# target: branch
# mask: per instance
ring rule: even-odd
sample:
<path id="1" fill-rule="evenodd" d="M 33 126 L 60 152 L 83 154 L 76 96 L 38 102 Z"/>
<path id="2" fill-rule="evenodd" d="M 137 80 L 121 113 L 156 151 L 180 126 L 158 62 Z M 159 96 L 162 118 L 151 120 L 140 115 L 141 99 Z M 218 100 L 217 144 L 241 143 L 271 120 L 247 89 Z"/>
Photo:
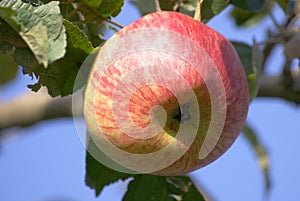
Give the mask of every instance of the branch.
<path id="1" fill-rule="evenodd" d="M 77 116 L 82 115 L 83 108 L 82 107 L 82 91 L 76 92 L 80 98 L 76 99 L 74 110 L 72 112 L 72 96 L 52 98 L 48 95 L 46 90 L 41 90 L 38 92 L 28 92 L 12 100 L 4 102 L 5 101 L 0 101 L 0 131 L 6 129 L 14 127 L 25 127 L 30 126 L 42 121 L 57 118 L 73 117 L 73 112 Z M 294 90 L 286 88 L 284 80 L 282 76 L 272 76 L 262 75 L 258 97 L 279 98 L 295 103 L 300 104 L 300 72 L 293 73 L 293 82 Z"/>
<path id="2" fill-rule="evenodd" d="M 156 9 L 157 12 L 161 12 L 162 11 L 160 5 L 159 0 L 154 0 Z"/>
<path id="3" fill-rule="evenodd" d="M 58 97 L 57 98 L 53 98 L 49 96 L 46 90 L 41 90 L 38 92 L 29 92 L 22 95 L 18 97 L 13 100 L 4 102 L 0 100 L 0 130 L 6 129 L 8 128 L 17 126 L 22 127 L 30 126 L 38 122 L 55 118 L 72 117 L 72 96 L 62 98 Z M 73 112 L 77 114 L 82 114 L 82 104 L 79 102 L 82 100 L 76 100 L 76 105 L 79 106 L 74 108 L 77 109 Z"/>
<path id="4" fill-rule="evenodd" d="M 260 79 L 260 88 L 258 92 L 258 97 L 276 98 L 280 98 L 285 100 L 288 101 L 293 102 L 297 104 L 300 104 L 300 74 L 298 71 L 297 73 L 293 73 L 293 88 L 286 88 L 285 80 L 284 80 L 283 76 L 275 75 L 277 76 L 270 76 L 262 75 Z"/>
<path id="5" fill-rule="evenodd" d="M 196 5 L 196 9 L 194 15 L 194 19 L 199 20 L 197 21 L 201 21 L 201 5 L 203 1 L 204 0 L 197 0 Z"/>

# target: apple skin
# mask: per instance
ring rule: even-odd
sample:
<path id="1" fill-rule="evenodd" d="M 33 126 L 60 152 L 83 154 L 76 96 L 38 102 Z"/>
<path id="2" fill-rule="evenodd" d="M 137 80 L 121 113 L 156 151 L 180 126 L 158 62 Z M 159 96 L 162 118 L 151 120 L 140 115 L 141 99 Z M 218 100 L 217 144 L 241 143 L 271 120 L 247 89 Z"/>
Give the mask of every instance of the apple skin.
<path id="1" fill-rule="evenodd" d="M 249 98 L 247 81 L 239 57 L 231 43 L 219 33 L 206 25 L 186 15 L 175 12 L 162 11 L 149 14 L 137 20 L 115 34 L 112 38 L 118 37 L 122 38 L 140 30 L 165 30 L 188 38 L 196 45 L 206 52 L 216 67 L 223 83 L 226 107 L 224 123 L 219 138 L 209 154 L 203 158 L 199 158 L 199 153 L 210 124 L 212 107 L 210 93 L 203 77 L 214 79 L 214 75 L 200 75 L 195 68 L 206 68 L 198 66 L 190 66 L 188 62 L 180 63 L 173 54 L 168 59 L 168 53 L 161 52 L 152 54 L 151 51 L 137 52 L 125 56 L 114 61 L 114 56 L 106 58 L 110 60 L 105 72 L 99 72 L 100 65 L 97 58 L 91 71 L 86 90 L 84 105 L 84 114 L 87 127 L 92 138 L 101 149 L 105 137 L 118 148 L 132 154 L 146 154 L 158 151 L 174 141 L 179 125 L 183 120 L 183 112 L 179 113 L 179 104 L 173 93 L 164 87 L 151 84 L 142 86 L 129 97 L 122 95 L 114 97 L 113 92 L 121 82 L 121 78 L 126 72 L 133 71 L 135 66 L 143 66 L 153 64 L 169 67 L 171 71 L 176 71 L 190 84 L 197 98 L 200 114 L 200 120 L 195 138 L 187 150 L 180 158 L 170 165 L 162 169 L 147 173 L 167 176 L 184 174 L 205 166 L 218 158 L 233 144 L 244 125 L 248 110 Z M 133 136 L 143 135 L 128 126 L 128 130 L 132 132 L 130 136 L 120 128 L 115 119 L 112 101 L 113 97 L 118 105 L 123 105 L 126 98 L 130 120 L 139 127 L 148 127 L 151 121 L 149 112 L 154 105 L 161 105 L 165 109 L 167 117 L 164 129 L 154 136 L 146 139 L 138 139 Z M 131 46 L 138 48 L 144 41 L 137 39 L 134 44 L 130 41 L 119 46 L 120 50 L 126 51 Z M 175 79 L 169 79 L 167 85 L 180 88 L 180 82 Z M 176 150 L 171 150 L 160 159 L 162 163 Z M 142 82 L 142 75 L 135 76 L 136 82 Z M 154 71 L 150 76 L 155 77 L 163 73 Z M 164 36 L 152 35 L 149 40 Z M 123 89 L 127 90 L 131 85 L 124 85 Z M 184 59 L 188 61 L 190 59 L 188 53 Z M 171 41 L 176 44 L 183 41 Z M 183 90 L 183 94 L 188 93 Z"/>

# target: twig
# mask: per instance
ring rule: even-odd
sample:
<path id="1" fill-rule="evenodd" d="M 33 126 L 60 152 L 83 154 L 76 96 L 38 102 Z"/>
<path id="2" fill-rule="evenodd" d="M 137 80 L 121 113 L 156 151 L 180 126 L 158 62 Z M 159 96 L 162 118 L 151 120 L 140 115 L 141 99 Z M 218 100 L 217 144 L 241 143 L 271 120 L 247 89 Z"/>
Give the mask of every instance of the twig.
<path id="1" fill-rule="evenodd" d="M 159 0 L 154 0 L 156 9 L 157 12 L 161 12 L 162 11 L 160 5 Z"/>
<path id="2" fill-rule="evenodd" d="M 96 11 L 92 8 L 90 8 L 93 12 L 95 15 L 96 16 L 92 19 L 95 20 L 100 18 L 100 19 L 105 21 L 118 27 L 122 29 L 123 27 L 124 29 L 124 26 L 110 19 L 106 18 L 102 18 L 102 17 L 98 15 L 97 11 Z M 80 20 L 87 23 L 88 22 L 85 18 L 84 16 L 80 11 L 78 7 L 77 3 L 72 3 L 72 5 L 74 9 L 78 13 Z"/>
<path id="3" fill-rule="evenodd" d="M 293 102 L 297 104 L 300 104 L 300 93 L 299 89 L 293 89 L 293 87 L 287 88 L 286 89 L 284 78 L 285 80 L 284 76 L 279 76 L 281 75 L 275 76 L 271 76 L 261 75 L 260 82 L 260 88 L 258 92 L 258 97 L 273 98 L 279 98 L 283 99 L 287 101 Z M 293 81 L 294 79 L 293 85 L 296 86 L 300 86 L 300 73 L 293 73 Z"/>
<path id="4" fill-rule="evenodd" d="M 29 92 L 22 95 L 13 100 L 2 102 L 4 101 L 0 101 L 0 131 L 4 129 L 15 127 L 27 127 L 42 121 L 52 119 L 54 118 L 71 117 L 75 114 L 81 115 L 83 110 L 82 105 L 82 100 L 76 99 L 74 103 L 77 106 L 72 108 L 72 96 L 65 97 L 61 98 L 60 97 L 54 98 L 50 97 L 45 89 L 45 88 L 36 93 L 34 92 Z M 79 91 L 75 93 L 83 93 Z"/>
<path id="5" fill-rule="evenodd" d="M 194 20 L 195 19 L 199 21 L 201 21 L 201 5 L 203 1 L 204 0 L 197 0 L 196 8 L 194 16 Z"/>
<path id="6" fill-rule="evenodd" d="M 110 19 L 105 19 L 103 20 L 118 27 L 122 29 L 123 27 L 124 29 L 124 26 Z"/>

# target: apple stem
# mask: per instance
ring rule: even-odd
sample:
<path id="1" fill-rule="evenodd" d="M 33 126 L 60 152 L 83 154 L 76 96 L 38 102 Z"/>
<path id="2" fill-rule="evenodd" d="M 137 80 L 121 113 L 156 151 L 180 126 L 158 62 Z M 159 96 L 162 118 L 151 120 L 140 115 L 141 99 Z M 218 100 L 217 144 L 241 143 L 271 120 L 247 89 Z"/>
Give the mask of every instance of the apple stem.
<path id="1" fill-rule="evenodd" d="M 157 12 L 161 12 L 162 11 L 160 5 L 159 0 L 154 0 L 155 2 L 156 10 Z"/>
<path id="2" fill-rule="evenodd" d="M 204 0 L 197 0 L 196 8 L 194 16 L 194 20 L 195 19 L 199 21 L 201 21 L 201 5 L 203 1 Z"/>

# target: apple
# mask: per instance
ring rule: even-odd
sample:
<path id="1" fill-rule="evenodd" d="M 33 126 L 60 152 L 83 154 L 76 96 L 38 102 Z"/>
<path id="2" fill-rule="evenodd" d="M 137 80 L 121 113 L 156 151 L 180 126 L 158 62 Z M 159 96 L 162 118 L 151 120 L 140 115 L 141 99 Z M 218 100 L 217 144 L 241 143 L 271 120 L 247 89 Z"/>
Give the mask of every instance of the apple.
<path id="1" fill-rule="evenodd" d="M 122 171 L 160 175 L 181 175 L 203 167 L 219 158 L 234 142 L 244 125 L 248 110 L 249 98 L 247 81 L 239 57 L 231 43 L 221 34 L 204 24 L 184 14 L 173 12 L 162 11 L 149 14 L 128 25 L 110 38 L 102 47 L 95 60 L 87 84 L 84 103 L 84 116 L 90 136 L 97 146 L 113 163 L 106 163 L 100 156 L 96 159 L 113 169 Z"/>

